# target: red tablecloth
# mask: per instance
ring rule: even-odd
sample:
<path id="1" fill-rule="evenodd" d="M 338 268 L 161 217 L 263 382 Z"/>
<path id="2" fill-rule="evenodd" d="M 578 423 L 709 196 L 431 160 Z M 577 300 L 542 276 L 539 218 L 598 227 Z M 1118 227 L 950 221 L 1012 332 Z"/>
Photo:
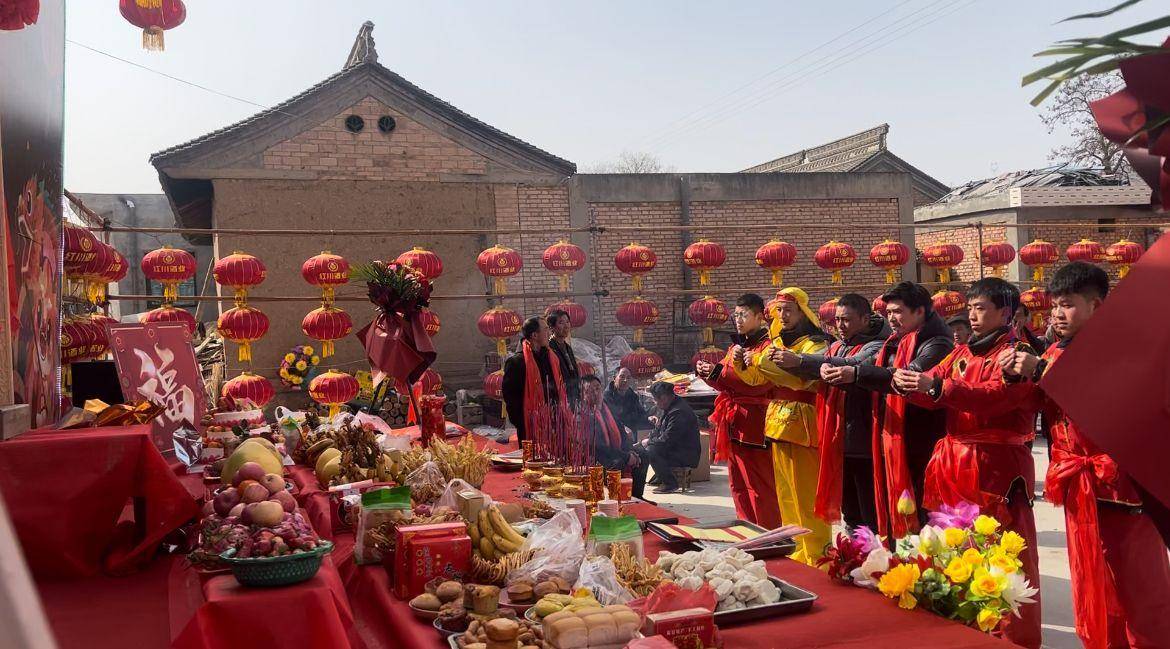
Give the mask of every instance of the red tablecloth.
<path id="1" fill-rule="evenodd" d="M 149 426 L 141 426 L 60 431 L 37 430 L 0 444 L 0 488 L 31 571 L 37 578 L 91 576 L 101 572 L 121 574 L 135 570 L 153 556 L 162 538 L 199 513 L 196 503 L 151 441 Z M 124 514 L 132 498 L 140 520 L 129 521 Z"/>

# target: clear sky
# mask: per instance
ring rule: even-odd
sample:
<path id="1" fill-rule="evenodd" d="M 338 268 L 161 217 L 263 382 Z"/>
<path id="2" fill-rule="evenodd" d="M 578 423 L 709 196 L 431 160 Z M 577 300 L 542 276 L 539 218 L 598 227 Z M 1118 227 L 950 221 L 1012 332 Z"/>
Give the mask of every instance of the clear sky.
<path id="1" fill-rule="evenodd" d="M 340 70 L 360 23 L 372 19 L 381 64 L 480 119 L 582 166 L 617 157 L 622 150 L 651 151 L 680 171 L 730 172 L 883 123 L 891 124 L 890 147 L 895 153 L 949 185 L 1046 163 L 1046 154 L 1061 136 L 1047 134 L 1028 101 L 1039 87 L 1020 88 L 1020 76 L 1042 65 L 1030 55 L 1060 38 L 1096 35 L 1164 13 L 1163 0 L 1149 0 L 1108 19 L 1055 24 L 1061 17 L 1114 5 L 1117 0 L 849 0 L 817 2 L 404 2 L 373 0 L 189 0 L 187 22 L 167 33 L 165 53 L 143 52 L 138 30 L 121 19 L 114 1 L 69 0 L 67 12 L 67 38 L 205 87 L 269 107 Z M 249 116 L 261 108 L 174 81 L 70 43 L 66 55 L 66 187 L 75 192 L 130 193 L 161 191 L 147 156 Z"/>

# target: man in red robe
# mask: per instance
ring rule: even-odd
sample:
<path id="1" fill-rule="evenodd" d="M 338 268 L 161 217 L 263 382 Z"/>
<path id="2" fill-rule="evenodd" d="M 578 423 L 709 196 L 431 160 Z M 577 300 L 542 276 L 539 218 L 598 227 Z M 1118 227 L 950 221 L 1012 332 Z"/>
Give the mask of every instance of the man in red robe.
<path id="1" fill-rule="evenodd" d="M 1051 460 L 1046 478 L 1045 497 L 1055 505 L 1064 505 L 1077 635 L 1088 649 L 1160 647 L 1170 641 L 1170 561 L 1155 524 L 1142 509 L 1142 499 L 1129 476 L 1077 428 L 1076 423 L 1053 401 L 1039 391 L 1045 415 L 1051 426 Z M 1061 341 L 1049 347 L 1041 357 L 1022 351 L 1005 351 L 999 359 L 1005 375 L 1036 383 L 1055 364 L 1110 291 L 1106 271 L 1086 262 L 1072 262 L 1055 273 L 1047 289 L 1053 300 L 1052 324 Z"/>
<path id="2" fill-rule="evenodd" d="M 696 365 L 696 372 L 719 392 L 710 419 L 715 429 L 716 461 L 727 461 L 731 494 L 739 517 L 769 529 L 778 527 L 781 521 L 771 454 L 764 433 L 766 415 L 772 390 L 771 384 L 752 386 L 739 379 L 733 369 L 734 353 L 738 346 L 749 353 L 762 353 L 770 344 L 765 316 L 765 303 L 758 294 L 750 293 L 740 296 L 733 313 L 737 334 L 723 361 L 716 365 L 700 360 Z"/>
<path id="3" fill-rule="evenodd" d="M 974 336 L 928 372 L 899 369 L 894 376 L 894 387 L 907 395 L 910 402 L 924 407 L 946 409 L 946 435 L 936 445 L 926 471 L 923 504 L 928 510 L 969 501 L 1023 537 L 1027 546 L 1019 555 L 1023 572 L 1032 586 L 1040 587 L 1035 521 L 1031 507 L 1035 472 L 1029 444 L 1034 438 L 1036 416 L 1030 384 L 1006 381 L 997 360 L 1002 352 L 1018 346 L 1011 324 L 1021 296 L 1017 287 L 999 278 L 984 278 L 973 283 L 967 293 L 969 318 Z M 1022 605 L 1019 618 L 1009 618 L 1003 631 L 1006 638 L 1019 645 L 1038 649 L 1041 643 L 1041 607 L 1038 594 L 1035 603 Z"/>

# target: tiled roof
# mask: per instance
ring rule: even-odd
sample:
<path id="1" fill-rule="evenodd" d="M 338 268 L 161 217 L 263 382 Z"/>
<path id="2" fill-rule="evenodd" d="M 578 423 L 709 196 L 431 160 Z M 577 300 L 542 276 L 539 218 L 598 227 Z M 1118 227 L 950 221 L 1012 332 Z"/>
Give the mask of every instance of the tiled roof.
<path id="1" fill-rule="evenodd" d="M 843 172 L 852 171 L 874 156 L 886 150 L 886 139 L 889 129 L 889 124 L 883 124 L 874 128 L 815 147 L 799 151 L 743 170 L 746 173 L 783 172 Z"/>

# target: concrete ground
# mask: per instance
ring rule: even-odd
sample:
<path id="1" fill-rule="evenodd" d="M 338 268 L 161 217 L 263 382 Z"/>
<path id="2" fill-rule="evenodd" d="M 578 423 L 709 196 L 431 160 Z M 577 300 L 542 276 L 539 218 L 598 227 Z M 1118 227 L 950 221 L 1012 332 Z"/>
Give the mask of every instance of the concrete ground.
<path id="1" fill-rule="evenodd" d="M 1048 464 L 1048 450 L 1043 440 L 1038 440 L 1033 451 L 1037 474 L 1035 512 L 1039 549 L 1043 619 L 1044 647 L 1054 649 L 1075 649 L 1082 646 L 1075 635 L 1070 592 L 1070 571 L 1068 561 L 1063 510 L 1054 507 L 1042 499 L 1043 480 Z M 683 494 L 653 494 L 651 486 L 647 488 L 646 497 L 685 516 L 701 521 L 735 518 L 735 512 L 729 494 L 726 466 L 711 466 L 711 481 L 692 483 L 693 491 Z"/>

